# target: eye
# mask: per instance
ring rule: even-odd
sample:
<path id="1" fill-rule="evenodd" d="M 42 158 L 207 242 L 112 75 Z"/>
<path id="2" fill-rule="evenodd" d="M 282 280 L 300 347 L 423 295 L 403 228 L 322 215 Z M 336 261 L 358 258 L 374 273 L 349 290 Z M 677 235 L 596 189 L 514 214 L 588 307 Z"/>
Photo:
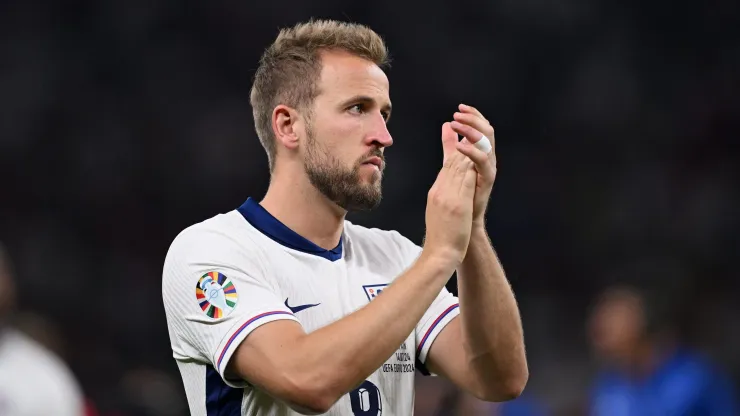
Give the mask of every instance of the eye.
<path id="1" fill-rule="evenodd" d="M 358 114 L 362 114 L 364 111 L 364 106 L 361 104 L 355 104 L 355 105 L 350 106 L 348 110 L 352 113 Z"/>
<path id="2" fill-rule="evenodd" d="M 386 111 L 382 111 L 381 113 L 383 118 L 386 122 L 388 121 L 390 116 L 390 112 Z"/>

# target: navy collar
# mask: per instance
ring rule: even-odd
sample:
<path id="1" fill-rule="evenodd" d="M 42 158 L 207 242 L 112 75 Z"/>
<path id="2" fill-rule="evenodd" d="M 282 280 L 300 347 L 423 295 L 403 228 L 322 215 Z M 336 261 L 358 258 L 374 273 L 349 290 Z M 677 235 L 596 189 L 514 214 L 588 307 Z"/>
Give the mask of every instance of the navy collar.
<path id="1" fill-rule="evenodd" d="M 249 223 L 261 232 L 273 240 L 286 247 L 303 252 L 319 256 L 331 261 L 335 261 L 342 258 L 343 244 L 341 237 L 338 245 L 333 249 L 327 250 L 315 244 L 297 233 L 285 225 L 272 215 L 254 199 L 249 197 L 237 210 Z"/>

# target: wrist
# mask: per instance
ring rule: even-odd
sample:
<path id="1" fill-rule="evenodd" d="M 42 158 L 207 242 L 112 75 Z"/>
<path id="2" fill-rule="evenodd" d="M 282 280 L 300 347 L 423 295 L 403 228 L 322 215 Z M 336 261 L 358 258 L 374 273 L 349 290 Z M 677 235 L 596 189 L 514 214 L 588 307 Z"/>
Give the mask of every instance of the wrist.
<path id="1" fill-rule="evenodd" d="M 469 263 L 471 256 L 475 257 L 474 253 L 477 253 L 484 249 L 491 244 L 491 241 L 486 230 L 485 225 L 474 225 L 471 231 L 470 241 L 466 255 L 462 262 L 463 263 Z"/>
<path id="2" fill-rule="evenodd" d="M 446 275 L 449 277 L 456 269 L 462 261 L 462 256 L 452 250 L 434 249 L 424 247 L 418 261 L 423 265 L 423 267 L 433 274 Z"/>
<path id="3" fill-rule="evenodd" d="M 474 237 L 485 236 L 487 239 L 487 232 L 486 227 L 485 218 L 480 218 L 482 219 L 477 219 L 472 221 L 471 235 L 471 239 Z"/>

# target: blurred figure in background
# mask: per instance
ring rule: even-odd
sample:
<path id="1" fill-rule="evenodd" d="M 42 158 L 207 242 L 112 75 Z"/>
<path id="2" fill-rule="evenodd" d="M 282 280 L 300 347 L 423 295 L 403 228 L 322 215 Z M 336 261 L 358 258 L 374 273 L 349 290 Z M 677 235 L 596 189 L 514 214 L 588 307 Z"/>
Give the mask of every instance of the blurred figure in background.
<path id="1" fill-rule="evenodd" d="M 512 401 L 499 403 L 489 403 L 488 406 L 492 408 L 490 412 L 487 413 L 487 416 L 547 416 L 548 414 L 544 405 L 534 396 L 528 393 L 526 393 Z"/>
<path id="2" fill-rule="evenodd" d="M 80 388 L 74 376 L 62 360 L 46 348 L 25 334 L 12 327 L 9 323 L 16 304 L 16 295 L 13 272 L 7 252 L 0 245 L 0 416 L 81 416 L 86 414 L 84 399 Z"/>
<path id="3" fill-rule="evenodd" d="M 735 416 L 738 410 L 731 384 L 728 378 L 697 353 L 681 345 L 676 336 L 674 308 L 665 290 L 654 294 L 632 286 L 610 287 L 598 299 L 588 325 L 590 340 L 595 351 L 606 365 L 597 380 L 590 397 L 589 414 L 595 416 L 704 416 Z"/>
<path id="4" fill-rule="evenodd" d="M 505 402 L 486 402 L 478 399 L 462 390 L 449 381 L 439 377 L 419 377 L 416 382 L 416 400 L 414 410 L 414 416 L 550 416 L 547 407 L 534 392 L 526 391 L 518 398 Z"/>

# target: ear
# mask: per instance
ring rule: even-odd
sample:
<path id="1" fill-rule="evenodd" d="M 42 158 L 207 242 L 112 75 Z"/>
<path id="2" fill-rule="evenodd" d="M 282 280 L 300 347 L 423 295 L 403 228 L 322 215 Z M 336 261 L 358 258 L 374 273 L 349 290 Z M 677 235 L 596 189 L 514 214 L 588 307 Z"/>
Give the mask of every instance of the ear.
<path id="1" fill-rule="evenodd" d="M 274 134 L 277 142 L 290 149 L 294 149 L 298 147 L 299 133 L 303 127 L 303 123 L 296 110 L 290 107 L 281 104 L 275 107 L 272 114 L 272 125 Z"/>

